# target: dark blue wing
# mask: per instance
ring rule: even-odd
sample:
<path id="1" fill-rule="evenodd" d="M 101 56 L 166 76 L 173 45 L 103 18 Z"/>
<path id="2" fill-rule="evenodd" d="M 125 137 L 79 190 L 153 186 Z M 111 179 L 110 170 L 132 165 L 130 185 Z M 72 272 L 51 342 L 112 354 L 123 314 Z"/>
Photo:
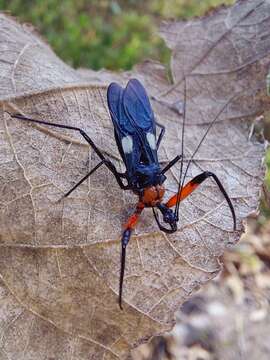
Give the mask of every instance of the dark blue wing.
<path id="1" fill-rule="evenodd" d="M 123 101 L 125 110 L 128 115 L 132 120 L 135 126 L 144 131 L 151 131 L 155 133 L 156 130 L 155 127 L 154 115 L 152 110 L 148 96 L 145 89 L 141 83 L 136 79 L 131 79 L 128 83 L 126 88 L 124 91 Z"/>
<path id="2" fill-rule="evenodd" d="M 158 162 L 156 146 L 156 126 L 153 112 L 150 103 L 148 96 L 145 89 L 141 83 L 136 79 L 131 79 L 128 83 L 123 95 L 123 103 L 125 112 L 131 122 L 136 130 L 138 136 L 140 141 L 141 151 L 141 155 L 145 160 L 145 164 L 152 164 Z"/>
<path id="3" fill-rule="evenodd" d="M 135 155 L 133 151 L 133 146 L 130 152 L 128 152 L 123 149 L 123 141 L 127 143 L 128 139 L 133 142 L 133 137 L 135 130 L 125 113 L 123 105 L 123 97 L 124 89 L 116 83 L 111 83 L 108 89 L 107 94 L 107 99 L 108 105 L 110 112 L 112 121 L 114 126 L 114 130 L 116 142 L 121 156 L 124 162 L 126 167 L 129 174 L 132 173 L 133 168 L 133 164 L 137 162 Z M 128 145 L 126 143 L 126 148 Z"/>
<path id="4" fill-rule="evenodd" d="M 120 154 L 126 166 L 129 177 L 136 171 L 136 167 L 141 163 L 148 165 L 158 162 L 156 147 L 156 131 L 153 113 L 148 97 L 145 90 L 138 80 L 132 78 L 125 89 L 115 83 L 110 84 L 107 94 L 108 104 L 115 131 L 115 137 Z"/>

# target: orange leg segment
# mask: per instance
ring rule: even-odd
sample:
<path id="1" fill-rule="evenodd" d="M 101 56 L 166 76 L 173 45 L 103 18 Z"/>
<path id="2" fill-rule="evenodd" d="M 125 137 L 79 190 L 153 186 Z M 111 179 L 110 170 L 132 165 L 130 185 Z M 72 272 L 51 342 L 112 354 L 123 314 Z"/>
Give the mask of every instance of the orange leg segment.
<path id="1" fill-rule="evenodd" d="M 141 202 L 139 202 L 136 207 L 136 209 L 134 213 L 132 214 L 128 220 L 128 221 L 124 227 L 126 231 L 128 229 L 132 230 L 134 229 L 138 222 L 140 215 L 144 208 L 144 204 Z"/>
<path id="2" fill-rule="evenodd" d="M 175 195 L 171 197 L 165 205 L 170 208 L 171 207 L 175 206 L 177 202 L 177 198 L 178 199 L 181 201 L 187 197 L 189 195 L 197 188 L 200 183 L 198 183 L 194 182 L 194 179 L 193 179 L 182 188 L 182 191 Z"/>
<path id="3" fill-rule="evenodd" d="M 236 217 L 234 209 L 231 201 L 223 186 L 218 178 L 214 173 L 207 171 L 205 171 L 195 177 L 184 186 L 181 191 L 170 198 L 166 204 L 168 208 L 175 206 L 177 204 L 177 200 L 181 200 L 180 201 L 184 199 L 188 196 L 205 180 L 210 177 L 215 181 L 220 190 L 228 204 L 229 208 L 230 208 L 233 220 L 233 227 L 235 231 L 236 229 Z"/>

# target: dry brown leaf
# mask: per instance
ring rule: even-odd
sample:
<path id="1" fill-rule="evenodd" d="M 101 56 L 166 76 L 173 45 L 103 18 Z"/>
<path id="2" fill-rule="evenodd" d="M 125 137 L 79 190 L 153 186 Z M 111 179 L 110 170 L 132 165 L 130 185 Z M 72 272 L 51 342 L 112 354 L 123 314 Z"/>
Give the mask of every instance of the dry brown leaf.
<path id="1" fill-rule="evenodd" d="M 215 276 L 220 269 L 219 257 L 227 246 L 234 244 L 239 238 L 242 228 L 242 220 L 257 207 L 263 172 L 261 164 L 265 145 L 250 137 L 249 121 L 258 113 L 266 109 L 265 82 L 270 56 L 269 17 L 270 5 L 268 1 L 241 1 L 232 8 L 222 9 L 207 17 L 188 22 L 168 24 L 162 28 L 163 35 L 173 51 L 172 66 L 174 85 L 170 85 L 160 64 L 148 62 L 136 68 L 133 72 L 115 75 L 108 73 L 76 71 L 61 62 L 43 41 L 30 30 L 4 15 L 0 15 L 0 100 L 2 105 L 0 115 L 0 162 L 1 166 L 0 187 L 0 240 L 1 248 L 0 259 L 1 287 L 0 316 L 1 328 L 0 353 L 3 359 L 65 359 L 69 356 L 74 359 L 127 359 L 131 348 L 153 336 L 171 328 L 176 310 L 199 286 Z M 145 211 L 136 233 L 129 245 L 124 293 L 124 311 L 120 311 L 117 304 L 121 227 L 136 204 L 136 196 L 119 189 L 115 180 L 106 169 L 102 168 L 68 198 L 59 201 L 63 193 L 69 190 L 98 160 L 82 138 L 70 131 L 60 131 L 42 126 L 32 126 L 10 118 L 3 110 L 16 111 L 31 117 L 82 127 L 114 162 L 118 168 L 124 169 L 114 141 L 112 125 L 106 104 L 106 91 L 109 81 L 116 78 L 123 83 L 132 76 L 142 80 L 153 99 L 152 103 L 157 119 L 166 126 L 166 135 L 160 150 L 160 159 L 167 162 L 180 152 L 180 128 L 182 119 L 178 112 L 183 100 L 183 74 L 187 75 L 187 122 L 185 144 L 185 157 L 189 158 L 210 122 L 223 107 L 228 104 L 197 154 L 189 172 L 188 179 L 203 170 L 214 171 L 220 178 L 233 201 L 237 216 L 238 231 L 233 234 L 231 216 L 222 196 L 210 180 L 181 205 L 181 222 L 178 232 L 170 237 L 158 232 L 151 211 Z M 170 172 L 166 183 L 168 197 L 176 190 L 179 165 Z"/>

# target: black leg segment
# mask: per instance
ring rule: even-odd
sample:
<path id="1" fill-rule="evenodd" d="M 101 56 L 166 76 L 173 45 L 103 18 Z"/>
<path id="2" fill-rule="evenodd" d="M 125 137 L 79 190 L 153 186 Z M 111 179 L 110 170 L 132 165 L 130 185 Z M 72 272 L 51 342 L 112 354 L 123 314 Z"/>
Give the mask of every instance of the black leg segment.
<path id="1" fill-rule="evenodd" d="M 226 200 L 231 211 L 232 216 L 233 220 L 233 229 L 236 230 L 236 217 L 235 213 L 234 208 L 230 199 L 222 184 L 218 178 L 214 173 L 207 171 L 206 171 L 202 173 L 193 178 L 190 183 L 195 184 L 200 184 L 205 180 L 210 177 L 215 181 L 224 197 Z"/>
<path id="2" fill-rule="evenodd" d="M 103 160 L 100 162 L 85 176 L 76 184 L 75 185 L 75 186 L 70 189 L 63 197 L 67 197 L 68 196 L 80 185 L 90 176 L 103 164 L 104 164 L 104 160 Z"/>
<path id="3" fill-rule="evenodd" d="M 122 180 L 122 178 L 126 178 L 125 174 L 118 173 L 114 165 L 110 160 L 106 159 L 102 153 L 92 140 L 85 132 L 85 131 L 80 128 L 72 126 L 54 123 L 48 122 L 46 121 L 29 118 L 19 114 L 12 114 L 6 111 L 12 118 L 14 118 L 25 121 L 36 123 L 43 125 L 55 127 L 65 129 L 73 130 L 79 132 L 84 138 L 92 148 L 102 161 L 98 167 L 103 163 L 107 166 L 108 169 L 112 172 L 116 179 L 121 189 L 125 190 L 129 189 L 129 186 L 124 184 Z M 80 184 L 92 174 L 92 172 L 91 172 L 85 176 L 77 186 L 73 189 L 71 189 L 72 191 Z M 93 170 L 96 171 L 95 167 Z M 68 196 L 67 193 L 65 196 Z M 70 194 L 71 190 L 70 192 L 68 194 Z"/>
<path id="4" fill-rule="evenodd" d="M 161 124 L 157 122 L 156 121 L 156 125 L 161 128 L 161 131 L 158 138 L 156 146 L 157 146 L 157 150 L 159 148 L 161 141 L 165 133 L 165 127 Z"/>
<path id="5" fill-rule="evenodd" d="M 161 173 L 164 174 L 173 166 L 181 159 L 182 159 L 182 156 L 180 155 L 178 155 L 173 159 L 162 169 Z"/>
<path id="6" fill-rule="evenodd" d="M 126 248 L 130 239 L 132 229 L 129 228 L 125 230 L 122 236 L 121 245 L 121 266 L 120 273 L 119 292 L 119 299 L 118 297 L 119 305 L 120 309 L 123 310 L 122 303 L 122 299 L 123 285 L 125 268 L 126 250 Z"/>

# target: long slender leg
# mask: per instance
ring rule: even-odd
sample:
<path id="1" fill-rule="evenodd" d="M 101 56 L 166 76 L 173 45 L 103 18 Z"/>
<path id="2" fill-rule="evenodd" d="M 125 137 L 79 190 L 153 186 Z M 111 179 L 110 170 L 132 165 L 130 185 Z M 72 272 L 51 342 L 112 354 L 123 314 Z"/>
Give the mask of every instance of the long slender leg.
<path id="1" fill-rule="evenodd" d="M 67 197 L 68 196 L 80 185 L 90 176 L 103 164 L 104 164 L 104 161 L 103 160 L 100 162 L 86 175 L 66 193 L 65 194 L 63 197 Z"/>
<path id="2" fill-rule="evenodd" d="M 180 155 L 178 155 L 173 159 L 162 169 L 161 173 L 164 174 L 173 166 L 183 157 Z"/>
<path id="3" fill-rule="evenodd" d="M 230 199 L 228 195 L 223 186 L 218 178 L 215 174 L 211 172 L 205 171 L 195 177 L 184 186 L 180 191 L 180 192 L 171 197 L 165 205 L 165 206 L 169 208 L 175 206 L 178 200 L 180 199 L 180 201 L 184 199 L 192 193 L 201 183 L 207 179 L 207 178 L 212 177 L 218 186 L 221 192 L 225 198 L 231 211 L 232 216 L 233 220 L 233 229 L 236 230 L 236 217 L 234 209 Z"/>
<path id="4" fill-rule="evenodd" d="M 125 267 L 126 252 L 126 248 L 129 242 L 131 235 L 131 234 L 135 227 L 139 219 L 139 217 L 144 208 L 144 204 L 140 202 L 139 202 L 136 207 L 135 211 L 134 212 L 130 217 L 128 221 L 125 226 L 125 229 L 122 236 L 121 245 L 121 266 L 120 271 L 119 292 L 119 306 L 121 310 L 123 310 L 122 305 L 122 300 L 123 286 Z"/>
<path id="5" fill-rule="evenodd" d="M 74 130 L 79 132 L 84 138 L 92 148 L 107 167 L 113 174 L 115 177 L 119 185 L 122 189 L 129 189 L 129 186 L 124 184 L 122 181 L 123 176 L 125 178 L 125 174 L 118 173 L 114 165 L 110 160 L 106 159 L 102 153 L 99 149 L 87 134 L 81 129 L 77 127 L 66 125 L 54 123 L 51 123 L 46 121 L 29 118 L 19 114 L 12 114 L 6 111 L 12 118 L 21 119 L 19 120 L 27 121 L 44 125 L 60 128 Z"/>
<path id="6" fill-rule="evenodd" d="M 162 139 L 165 133 L 165 127 L 161 124 L 157 122 L 156 121 L 156 125 L 161 128 L 161 131 L 158 138 L 157 143 L 157 149 L 158 149 Z"/>

